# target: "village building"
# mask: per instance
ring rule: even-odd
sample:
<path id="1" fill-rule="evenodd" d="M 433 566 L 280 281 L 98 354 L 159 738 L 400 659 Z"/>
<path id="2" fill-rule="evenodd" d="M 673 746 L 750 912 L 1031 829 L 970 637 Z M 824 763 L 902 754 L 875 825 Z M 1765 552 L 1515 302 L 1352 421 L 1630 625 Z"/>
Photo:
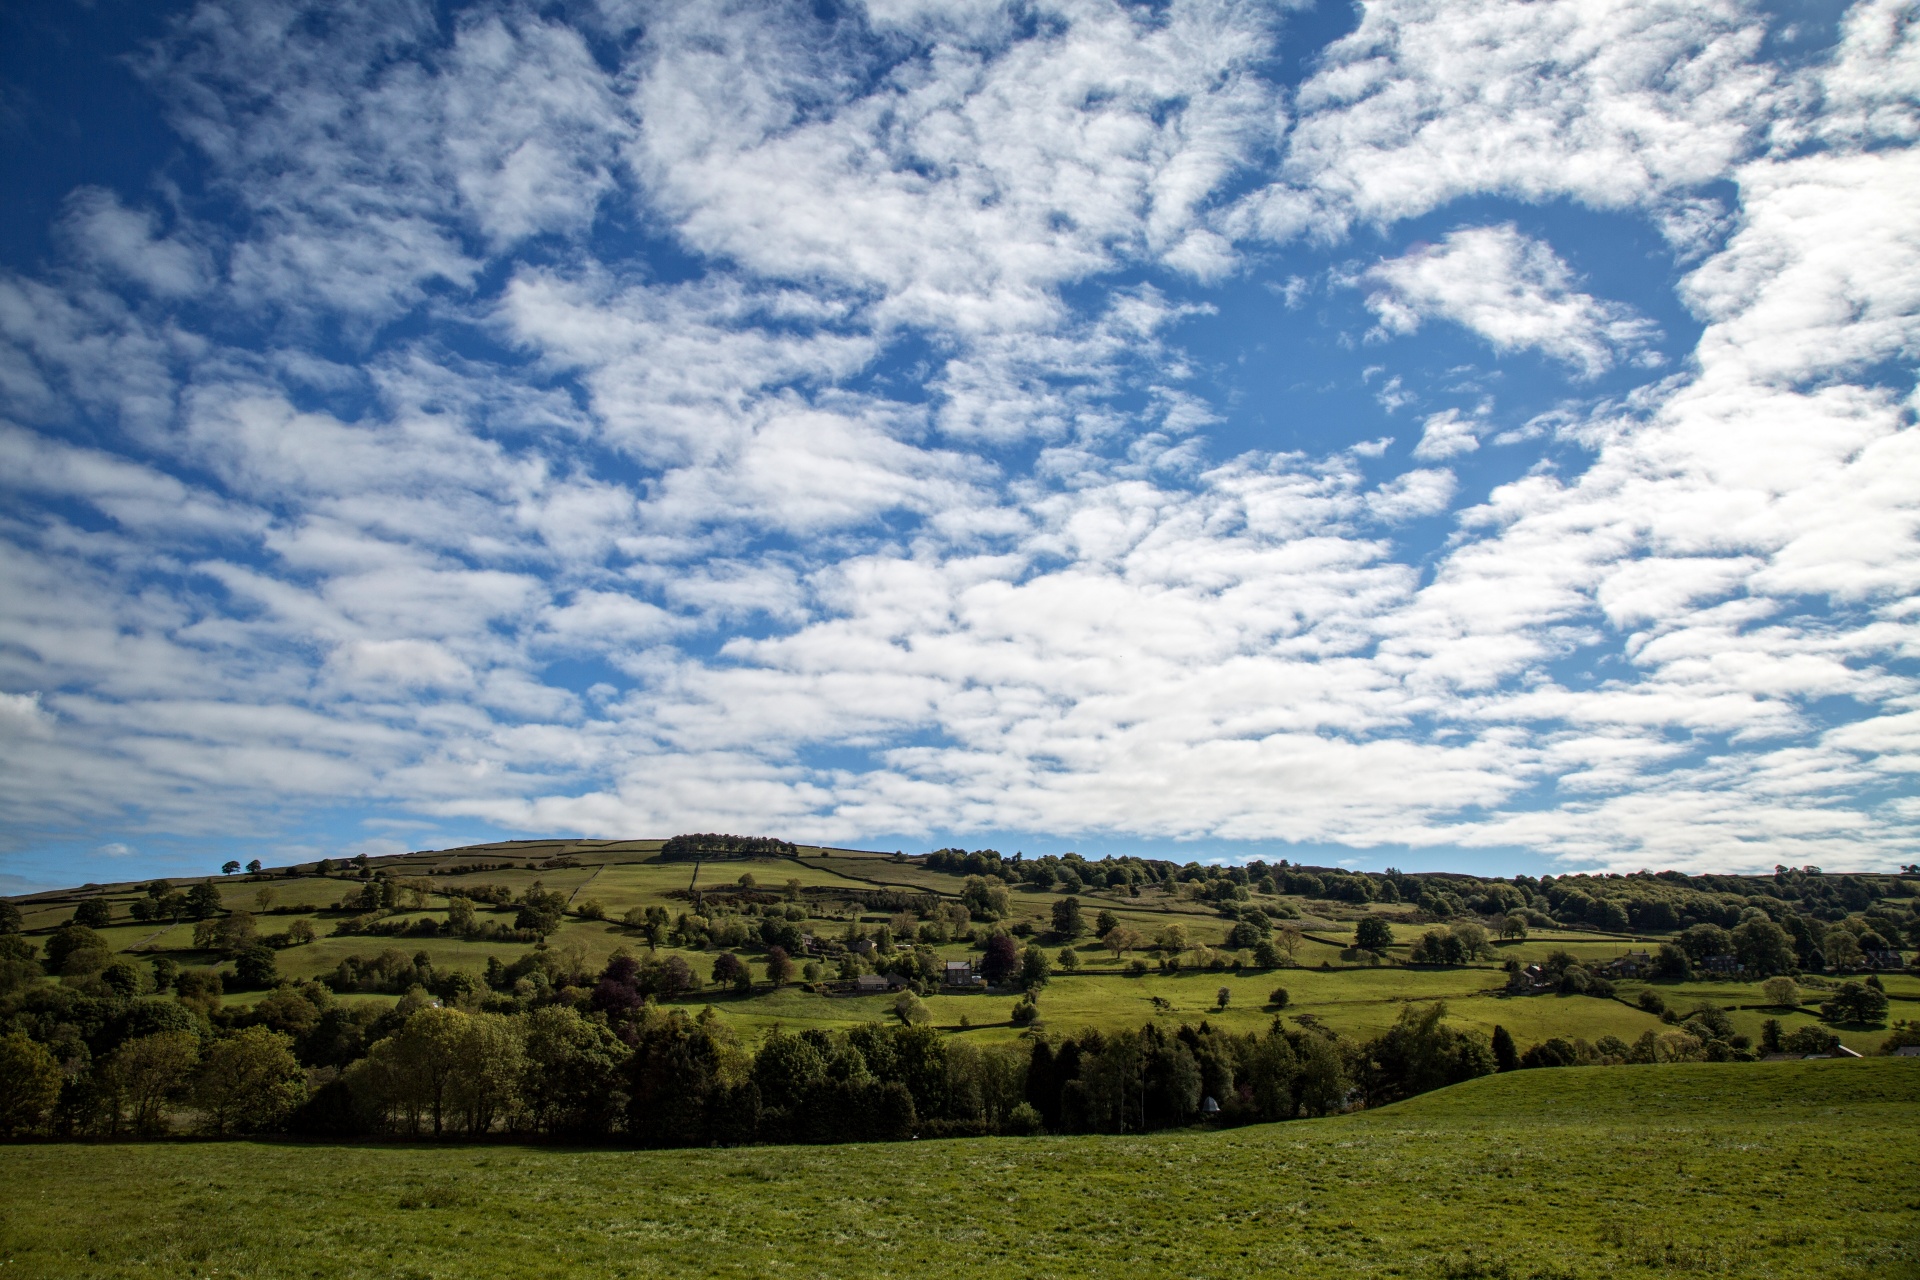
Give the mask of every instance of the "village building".
<path id="1" fill-rule="evenodd" d="M 1636 952 L 1630 951 L 1598 967 L 1600 972 L 1610 977 L 1637 977 L 1649 974 L 1653 971 L 1653 960 L 1649 952 L 1643 950 Z"/>
<path id="2" fill-rule="evenodd" d="M 1556 985 L 1552 977 L 1542 965 L 1536 963 L 1510 972 L 1508 977 L 1507 990 L 1510 994 L 1534 994 L 1555 989 Z"/>
<path id="3" fill-rule="evenodd" d="M 946 988 L 971 988 L 985 985 L 985 979 L 976 973 L 973 962 L 968 960 L 945 961 L 942 978 L 942 985 Z"/>

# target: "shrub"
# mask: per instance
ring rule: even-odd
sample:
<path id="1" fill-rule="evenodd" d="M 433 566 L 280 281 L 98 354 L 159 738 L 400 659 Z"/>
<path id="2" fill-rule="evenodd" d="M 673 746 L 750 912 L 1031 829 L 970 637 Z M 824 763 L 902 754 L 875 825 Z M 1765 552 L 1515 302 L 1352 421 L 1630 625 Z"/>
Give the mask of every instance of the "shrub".
<path id="1" fill-rule="evenodd" d="M 1003 1133 L 1014 1136 L 1033 1136 L 1043 1132 L 1044 1128 L 1041 1116 L 1031 1103 L 1022 1101 L 1009 1113 L 1003 1127 Z"/>
<path id="2" fill-rule="evenodd" d="M 1268 1002 L 1269 1006 L 1276 1009 L 1282 1009 L 1288 1006 L 1291 996 L 1285 987 L 1277 987 L 1270 993 Z"/>

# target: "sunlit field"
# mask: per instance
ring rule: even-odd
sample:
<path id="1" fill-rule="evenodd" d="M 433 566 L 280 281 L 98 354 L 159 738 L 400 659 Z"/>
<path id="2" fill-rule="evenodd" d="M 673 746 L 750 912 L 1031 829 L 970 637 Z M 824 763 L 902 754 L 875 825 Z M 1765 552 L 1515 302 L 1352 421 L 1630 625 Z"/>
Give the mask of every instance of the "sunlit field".
<path id="1" fill-rule="evenodd" d="M 1027 1276 L 1603 1277 L 1703 1275 L 1885 1279 L 1920 1274 L 1908 1137 L 1920 1123 L 1920 1061 L 1884 1060 L 1573 1069 L 1491 1076 L 1368 1113 L 1216 1132 L 659 1152 L 496 1146 L 230 1144 L 40 1145 L 0 1148 L 8 1211 L 0 1217 L 0 1267 L 46 1278 L 246 1275 L 261 1280 L 357 1280 L 362 1277 Z"/>

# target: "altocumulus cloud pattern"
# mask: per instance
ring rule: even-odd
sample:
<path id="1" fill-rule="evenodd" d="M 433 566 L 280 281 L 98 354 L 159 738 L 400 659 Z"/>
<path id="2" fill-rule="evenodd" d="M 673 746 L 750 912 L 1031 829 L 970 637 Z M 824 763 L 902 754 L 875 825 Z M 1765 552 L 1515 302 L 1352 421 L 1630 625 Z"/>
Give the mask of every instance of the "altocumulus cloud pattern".
<path id="1" fill-rule="evenodd" d="M 63 881 L 245 835 L 278 850 L 405 847 L 496 834 L 769 830 L 797 839 L 1135 848 L 1624 869 L 1893 865 L 1920 836 L 1920 450 L 1914 377 L 1920 311 L 1920 4 L 1890 0 L 1773 9 L 1726 0 L 1386 0 L 1289 8 L 1234 0 L 812 3 L 295 4 L 201 3 L 117 29 L 108 10 L 19 13 L 4 132 L 20 199 L 0 283 L 0 801 L 12 867 Z M 58 45 L 66 71 L 24 66 Z"/>

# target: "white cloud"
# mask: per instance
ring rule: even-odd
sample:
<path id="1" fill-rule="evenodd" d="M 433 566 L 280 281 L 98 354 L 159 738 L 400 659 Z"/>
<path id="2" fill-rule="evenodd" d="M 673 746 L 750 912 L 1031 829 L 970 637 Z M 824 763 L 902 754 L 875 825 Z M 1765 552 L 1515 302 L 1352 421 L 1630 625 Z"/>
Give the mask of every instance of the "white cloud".
<path id="1" fill-rule="evenodd" d="M 1479 446 L 1477 422 L 1464 416 L 1456 409 L 1449 409 L 1429 416 L 1425 421 L 1421 438 L 1414 448 L 1414 456 L 1422 461 L 1441 460 L 1476 451 Z"/>
<path id="2" fill-rule="evenodd" d="M 1380 334 L 1403 335 L 1415 332 L 1425 318 L 1438 317 L 1462 325 L 1486 339 L 1499 353 L 1534 348 L 1591 378 L 1640 351 L 1659 335 L 1655 326 L 1626 307 L 1577 291 L 1573 273 L 1547 243 L 1524 236 L 1512 223 L 1451 231 L 1438 244 L 1418 247 L 1406 255 L 1377 263 L 1362 278 L 1377 288 L 1367 296 L 1367 305 L 1378 317 Z"/>
<path id="3" fill-rule="evenodd" d="M 211 266 L 205 253 L 179 240 L 158 235 L 156 221 L 151 214 L 126 208 L 114 193 L 97 187 L 80 187 L 68 197 L 62 229 L 80 256 L 165 298 L 188 297 L 205 289 Z"/>
<path id="4" fill-rule="evenodd" d="M 1235 226 L 1277 240 L 1308 232 L 1328 240 L 1343 237 L 1355 221 L 1383 224 L 1422 214 L 1463 196 L 1486 193 L 1537 201 L 1566 197 L 1600 208 L 1685 206 L 1690 191 L 1721 176 L 1747 152 L 1765 121 L 1775 74 L 1751 60 L 1764 32 L 1746 9 L 1732 0 L 1511 0 L 1465 5 L 1439 0 L 1376 0 L 1363 6 L 1358 28 L 1329 47 L 1301 89 L 1281 180 L 1247 199 L 1236 213 Z"/>

